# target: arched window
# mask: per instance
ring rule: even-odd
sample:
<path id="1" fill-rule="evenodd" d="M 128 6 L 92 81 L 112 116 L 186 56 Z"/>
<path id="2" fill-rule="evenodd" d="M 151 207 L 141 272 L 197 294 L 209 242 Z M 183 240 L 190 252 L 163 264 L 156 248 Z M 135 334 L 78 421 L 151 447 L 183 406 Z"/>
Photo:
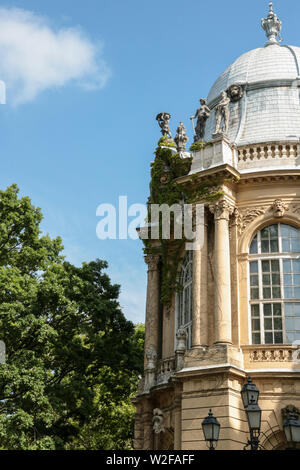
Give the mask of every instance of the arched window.
<path id="1" fill-rule="evenodd" d="M 187 333 L 187 349 L 190 349 L 192 344 L 192 314 L 193 302 L 192 293 L 193 271 L 193 251 L 188 251 L 185 256 L 182 263 L 178 279 L 181 289 L 177 296 L 177 309 L 176 328 L 176 332 L 180 328 L 184 328 Z"/>
<path id="2" fill-rule="evenodd" d="M 268 226 L 257 232 L 250 245 L 250 258 L 249 267 L 251 324 L 252 344 L 291 344 L 295 341 L 300 339 L 300 230 L 290 225 L 278 224 Z"/>

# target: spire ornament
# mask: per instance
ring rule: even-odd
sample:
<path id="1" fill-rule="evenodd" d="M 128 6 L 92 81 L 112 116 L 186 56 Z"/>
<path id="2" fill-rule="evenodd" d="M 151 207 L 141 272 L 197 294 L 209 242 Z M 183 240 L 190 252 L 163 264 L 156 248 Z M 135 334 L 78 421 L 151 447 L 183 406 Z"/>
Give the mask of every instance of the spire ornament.
<path id="1" fill-rule="evenodd" d="M 280 33 L 281 32 L 282 24 L 281 20 L 280 20 L 276 14 L 273 9 L 273 2 L 269 2 L 269 13 L 267 18 L 263 18 L 261 21 L 262 28 L 265 30 L 268 40 L 266 44 L 266 46 L 277 44 L 278 44 L 277 37 L 277 35 L 280 43 L 282 40 Z"/>

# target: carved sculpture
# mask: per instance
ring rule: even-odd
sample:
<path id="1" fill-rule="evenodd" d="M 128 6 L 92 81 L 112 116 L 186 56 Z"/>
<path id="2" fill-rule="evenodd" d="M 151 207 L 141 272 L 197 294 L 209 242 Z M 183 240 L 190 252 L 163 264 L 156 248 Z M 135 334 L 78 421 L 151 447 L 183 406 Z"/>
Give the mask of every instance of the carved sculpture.
<path id="1" fill-rule="evenodd" d="M 165 433 L 164 422 L 164 418 L 162 410 L 158 409 L 160 408 L 155 408 L 153 411 L 153 417 L 152 421 L 153 425 L 153 430 L 155 434 Z"/>
<path id="2" fill-rule="evenodd" d="M 162 135 L 165 136 L 169 137 L 171 140 L 172 136 L 170 131 L 169 122 L 171 115 L 168 113 L 162 112 L 164 113 L 159 113 L 156 117 L 157 122 L 158 120 L 159 127 L 160 125 Z"/>
<path id="3" fill-rule="evenodd" d="M 151 346 L 146 352 L 147 365 L 147 369 L 155 369 L 156 365 L 156 362 L 157 356 L 156 352 Z"/>
<path id="4" fill-rule="evenodd" d="M 243 88 L 241 85 L 237 84 L 232 84 L 227 90 L 226 92 L 231 101 L 232 102 L 236 102 L 240 100 L 243 96 L 244 93 Z"/>
<path id="5" fill-rule="evenodd" d="M 272 209 L 275 217 L 279 218 L 284 216 L 285 212 L 288 208 L 288 206 L 280 199 L 276 199 L 272 205 Z"/>
<path id="6" fill-rule="evenodd" d="M 186 144 L 188 141 L 189 140 L 186 134 L 186 129 L 182 122 L 181 121 L 177 129 L 177 133 L 174 139 L 175 143 L 177 147 L 177 150 L 179 154 L 184 153 L 186 148 Z"/>
<path id="7" fill-rule="evenodd" d="M 296 407 L 293 405 L 287 405 L 286 407 L 281 410 L 282 417 L 283 421 L 284 421 L 290 417 L 290 414 L 292 414 L 297 418 L 295 419 L 299 419 L 300 415 L 300 410 Z"/>
<path id="8" fill-rule="evenodd" d="M 268 17 L 261 20 L 261 23 L 262 27 L 265 31 L 268 38 L 268 40 L 267 45 L 276 44 L 277 42 L 277 35 L 279 39 L 279 41 L 283 41 L 280 34 L 282 26 L 282 23 L 273 10 L 273 4 L 274 3 L 270 2 L 269 7 L 269 12 Z"/>
<path id="9" fill-rule="evenodd" d="M 186 345 L 187 333 L 185 329 L 183 328 L 179 328 L 177 331 L 176 335 L 177 343 L 177 348 L 175 348 L 179 351 L 185 351 L 186 349 Z"/>
<path id="10" fill-rule="evenodd" d="M 195 115 L 190 118 L 192 121 L 197 118 L 197 122 L 196 126 L 194 130 L 195 134 L 194 138 L 194 142 L 202 141 L 204 139 L 206 122 L 210 115 L 211 111 L 210 109 L 207 105 L 207 103 L 206 99 L 200 99 L 200 103 L 201 105 L 197 110 L 195 114 Z"/>
<path id="11" fill-rule="evenodd" d="M 229 120 L 229 107 L 230 99 L 227 94 L 226 91 L 223 91 L 221 97 L 222 95 L 222 98 L 219 104 L 217 105 L 215 110 L 216 114 L 216 128 L 214 133 L 213 136 L 216 136 L 220 134 L 226 135 L 228 134 Z M 222 121 L 223 123 L 222 127 L 221 125 Z"/>

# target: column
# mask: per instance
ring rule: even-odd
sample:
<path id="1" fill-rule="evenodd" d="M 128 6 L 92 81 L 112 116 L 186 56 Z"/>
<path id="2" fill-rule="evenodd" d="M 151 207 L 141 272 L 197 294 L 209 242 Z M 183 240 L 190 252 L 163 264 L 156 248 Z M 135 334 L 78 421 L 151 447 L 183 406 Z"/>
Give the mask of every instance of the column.
<path id="1" fill-rule="evenodd" d="M 204 208 L 204 204 L 198 205 L 202 211 L 196 211 L 196 227 L 197 241 L 194 245 L 193 258 L 193 315 L 192 338 L 192 347 L 207 346 L 208 344 L 208 323 L 207 300 L 207 230 L 207 226 Z"/>
<path id="2" fill-rule="evenodd" d="M 233 207 L 224 199 L 209 208 L 214 215 L 215 222 L 214 265 L 215 300 L 215 343 L 232 343 L 231 305 L 231 281 L 230 258 L 229 229 L 229 218 L 233 211 Z"/>
<path id="3" fill-rule="evenodd" d="M 157 355 L 158 349 L 158 339 L 159 317 L 159 307 L 160 303 L 159 294 L 160 290 L 159 285 L 159 262 L 160 258 L 159 255 L 148 255 L 144 257 L 148 267 L 147 295 L 146 306 L 145 338 L 145 352 L 144 367 L 147 368 L 147 355 L 149 351 L 154 351 Z"/>

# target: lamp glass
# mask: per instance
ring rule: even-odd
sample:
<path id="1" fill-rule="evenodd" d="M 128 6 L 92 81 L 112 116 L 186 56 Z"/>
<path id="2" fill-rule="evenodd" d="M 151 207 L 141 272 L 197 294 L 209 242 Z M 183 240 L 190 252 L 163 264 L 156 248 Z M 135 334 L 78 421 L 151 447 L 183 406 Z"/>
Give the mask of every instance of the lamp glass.
<path id="1" fill-rule="evenodd" d="M 250 404 L 246 409 L 246 413 L 249 426 L 250 430 L 253 431 L 260 431 L 261 423 L 261 410 L 259 406 L 254 404 Z"/>

